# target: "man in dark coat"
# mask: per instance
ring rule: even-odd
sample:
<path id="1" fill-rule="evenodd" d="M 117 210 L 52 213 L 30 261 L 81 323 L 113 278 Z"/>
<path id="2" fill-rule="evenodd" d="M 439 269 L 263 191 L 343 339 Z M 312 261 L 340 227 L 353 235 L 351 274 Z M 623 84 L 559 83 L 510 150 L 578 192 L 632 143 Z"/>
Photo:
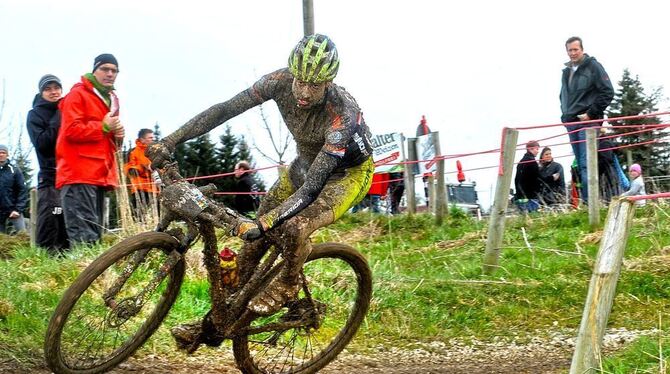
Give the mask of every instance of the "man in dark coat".
<path id="1" fill-rule="evenodd" d="M 27 193 L 22 172 L 17 166 L 12 164 L 8 158 L 8 146 L 0 144 L 0 233 L 8 233 L 6 223 L 9 221 L 13 226 L 16 232 L 25 230 L 24 218 L 22 212 L 25 210 L 27 201 Z"/>
<path id="2" fill-rule="evenodd" d="M 33 99 L 33 109 L 29 111 L 27 119 L 27 130 L 36 153 L 40 169 L 38 175 L 38 182 L 37 227 L 36 242 L 38 246 L 46 249 L 49 254 L 55 255 L 69 247 L 62 210 L 59 191 L 55 187 L 56 170 L 55 151 L 56 142 L 60 125 L 60 113 L 58 109 L 58 103 L 62 96 L 62 86 L 60 80 L 54 75 L 48 74 L 39 79 L 38 86 L 39 93 Z"/>
<path id="3" fill-rule="evenodd" d="M 236 186 L 235 192 L 239 192 L 234 199 L 234 209 L 250 218 L 255 218 L 256 212 L 258 208 L 258 196 L 254 194 L 259 191 L 258 186 L 252 174 L 250 164 L 246 161 L 241 161 L 236 164 L 234 172 L 235 172 Z"/>
<path id="4" fill-rule="evenodd" d="M 603 118 L 603 113 L 614 97 L 614 90 L 607 73 L 599 62 L 594 58 L 584 53 L 582 40 L 578 37 L 571 37 L 565 42 L 566 51 L 570 59 L 562 73 L 562 85 L 560 96 L 562 115 L 561 119 L 563 123 L 594 120 Z M 600 123 L 579 123 L 575 124 L 566 124 L 574 154 L 578 164 L 580 180 L 586 181 L 587 175 L 585 132 L 579 130 L 585 127 L 600 125 Z M 581 194 L 583 201 L 588 202 L 587 183 L 582 183 Z"/>
<path id="5" fill-rule="evenodd" d="M 554 161 L 550 147 L 545 147 L 540 154 L 539 162 L 540 166 L 539 170 L 541 186 L 540 195 L 540 201 L 546 205 L 552 205 L 567 204 L 566 197 L 564 176 L 563 167 L 558 163 Z"/>
<path id="6" fill-rule="evenodd" d="M 515 178 L 515 201 L 522 213 L 528 213 L 536 211 L 539 207 L 538 194 L 540 190 L 540 182 L 539 167 L 535 159 L 539 151 L 539 143 L 536 141 L 529 141 L 526 146 L 527 151 L 517 166 L 517 172 Z"/>

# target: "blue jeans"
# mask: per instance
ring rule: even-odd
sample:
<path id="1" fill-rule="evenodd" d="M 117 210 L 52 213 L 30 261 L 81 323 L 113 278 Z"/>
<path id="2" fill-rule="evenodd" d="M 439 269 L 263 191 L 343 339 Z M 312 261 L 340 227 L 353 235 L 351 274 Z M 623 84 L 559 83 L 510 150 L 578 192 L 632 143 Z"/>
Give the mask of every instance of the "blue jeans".
<path id="1" fill-rule="evenodd" d="M 586 142 L 586 133 L 584 130 L 588 127 L 584 127 L 579 131 L 568 133 L 575 158 L 577 161 L 581 186 L 581 197 L 584 202 L 588 202 L 588 192 L 587 169 Z M 571 131 L 575 130 L 574 126 L 566 126 L 567 131 Z M 577 141 L 583 141 L 579 143 L 574 143 Z"/>
<path id="2" fill-rule="evenodd" d="M 538 211 L 539 207 L 539 200 L 535 199 L 520 199 L 516 201 L 516 204 L 521 213 L 525 214 L 530 213 L 537 211 Z"/>

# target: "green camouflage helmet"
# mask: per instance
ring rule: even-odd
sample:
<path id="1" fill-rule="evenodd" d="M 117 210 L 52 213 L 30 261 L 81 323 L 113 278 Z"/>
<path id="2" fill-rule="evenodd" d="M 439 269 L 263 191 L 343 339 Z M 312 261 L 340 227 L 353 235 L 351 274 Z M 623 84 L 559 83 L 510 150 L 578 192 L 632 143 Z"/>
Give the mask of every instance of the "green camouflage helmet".
<path id="1" fill-rule="evenodd" d="M 331 81 L 336 77 L 339 66 L 339 59 L 335 44 L 327 36 L 318 34 L 305 36 L 297 45 L 290 54 L 288 62 L 288 68 L 295 78 L 302 81 L 312 83 L 319 83 Z"/>

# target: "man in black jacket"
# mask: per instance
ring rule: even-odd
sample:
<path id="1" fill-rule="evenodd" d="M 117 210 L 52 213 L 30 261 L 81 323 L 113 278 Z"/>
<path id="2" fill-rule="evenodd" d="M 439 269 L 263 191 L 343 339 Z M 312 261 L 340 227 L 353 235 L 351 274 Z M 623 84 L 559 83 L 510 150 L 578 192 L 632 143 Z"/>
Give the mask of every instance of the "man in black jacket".
<path id="1" fill-rule="evenodd" d="M 27 199 L 27 194 L 23 175 L 21 171 L 16 165 L 12 165 L 9 159 L 8 146 L 0 144 L 0 233 L 8 233 L 6 223 L 9 221 L 13 226 L 16 232 L 25 230 L 24 218 L 22 213 L 26 207 Z"/>
<path id="2" fill-rule="evenodd" d="M 612 100 L 614 95 L 613 87 L 607 73 L 599 62 L 594 58 L 584 53 L 582 41 L 579 37 L 572 37 L 567 40 L 565 45 L 570 61 L 566 63 L 562 73 L 562 86 L 560 96 L 563 123 L 594 120 L 603 118 L 603 113 Z M 599 123 L 579 124 L 566 125 L 575 157 L 578 163 L 580 180 L 587 181 L 585 131 L 575 131 L 585 127 L 599 125 Z M 587 184 L 582 182 L 582 199 L 586 202 L 588 198 Z"/>
<path id="3" fill-rule="evenodd" d="M 252 174 L 251 167 L 247 161 L 241 161 L 236 164 L 234 171 L 236 183 L 235 192 L 239 192 L 234 196 L 234 209 L 252 219 L 256 217 L 256 211 L 259 205 L 257 192 L 259 191 L 258 186 Z"/>
<path id="4" fill-rule="evenodd" d="M 535 159 L 539 151 L 539 143 L 536 141 L 529 141 L 526 145 L 527 151 L 517 166 L 517 172 L 515 178 L 515 201 L 517 205 L 522 213 L 528 213 L 536 211 L 539 207 L 538 194 L 540 190 L 540 180 L 539 167 Z"/>
<path id="5" fill-rule="evenodd" d="M 60 113 L 57 106 L 62 96 L 62 86 L 60 80 L 54 75 L 48 74 L 40 78 L 38 85 L 39 92 L 33 100 L 33 109 L 28 113 L 27 122 L 28 133 L 35 150 L 40 168 L 38 175 L 38 183 L 37 228 L 36 243 L 53 255 L 69 247 L 62 210 L 59 191 L 55 187 L 56 168 L 55 155 L 55 148 L 60 122 Z"/>

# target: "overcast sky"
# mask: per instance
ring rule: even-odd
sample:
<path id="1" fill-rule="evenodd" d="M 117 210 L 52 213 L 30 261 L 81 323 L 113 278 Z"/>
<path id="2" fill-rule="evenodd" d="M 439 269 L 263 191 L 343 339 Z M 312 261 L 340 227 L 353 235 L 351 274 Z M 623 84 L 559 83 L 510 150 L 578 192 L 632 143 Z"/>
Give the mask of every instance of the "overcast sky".
<path id="1" fill-rule="evenodd" d="M 670 86 L 669 52 L 667 47 L 669 3 L 658 1 L 583 1 L 579 2 L 499 1 L 394 1 L 314 0 L 315 31 L 329 35 L 337 45 L 342 64 L 336 82 L 351 92 L 361 106 L 372 133 L 401 132 L 412 137 L 422 114 L 426 116 L 431 129 L 440 132 L 442 153 L 452 154 L 498 148 L 502 126 L 557 123 L 561 115 L 558 99 L 561 69 L 567 58 L 563 42 L 570 36 L 582 36 L 585 52 L 599 59 L 616 85 L 626 67 L 647 87 Z M 121 117 L 132 140 L 139 129 L 158 122 L 165 136 L 199 112 L 242 91 L 263 74 L 285 66 L 289 52 L 302 36 L 302 0 L 226 1 L 64 1 L 0 0 L 0 78 L 3 82 L 5 106 L 0 124 L 0 142 L 13 143 L 35 96 L 39 77 L 46 73 L 56 74 L 64 83 L 65 92 L 91 68 L 95 55 L 112 52 L 119 61 L 120 72 L 116 84 L 121 102 Z M 257 109 L 230 121 L 235 133 L 255 136 L 263 143 Z M 495 170 L 467 173 L 468 178 L 479 182 L 480 197 L 488 206 L 489 192 L 495 182 Z M 462 157 L 465 169 L 496 163 L 495 157 Z M 520 142 L 557 134 L 562 128 L 520 133 Z M 266 104 L 272 121 L 277 119 L 274 104 Z M 569 154 L 569 147 L 555 147 L 554 155 Z M 269 165 L 260 156 L 256 156 L 259 166 Z M 448 171 L 456 168 L 453 160 L 446 165 Z M 565 158 L 560 160 L 567 166 L 572 159 Z M 659 109 L 668 109 L 667 100 Z"/>

